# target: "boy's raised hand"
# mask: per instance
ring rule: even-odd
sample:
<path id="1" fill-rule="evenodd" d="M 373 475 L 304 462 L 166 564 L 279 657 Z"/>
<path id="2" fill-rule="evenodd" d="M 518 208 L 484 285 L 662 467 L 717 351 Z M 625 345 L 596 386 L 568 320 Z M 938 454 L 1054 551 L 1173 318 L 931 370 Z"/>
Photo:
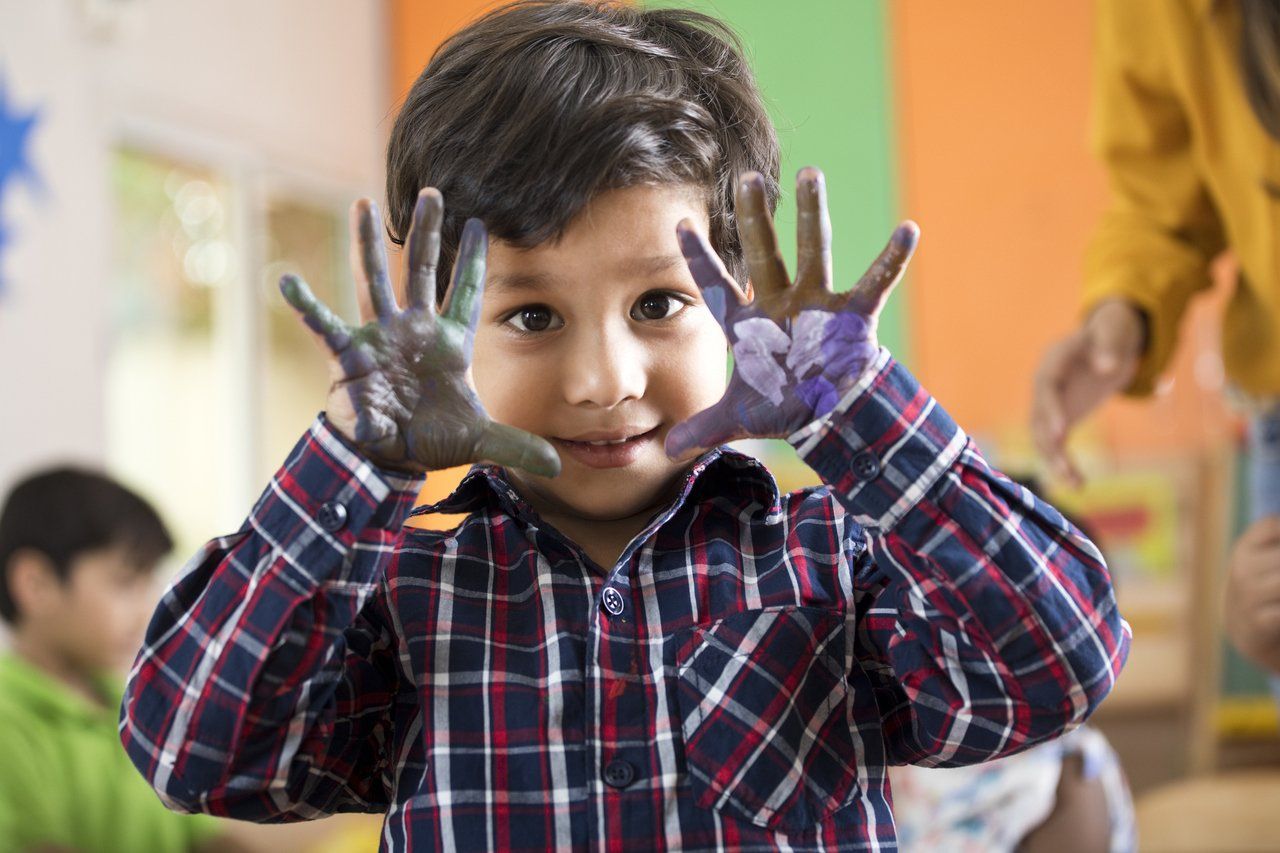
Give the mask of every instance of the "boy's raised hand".
<path id="1" fill-rule="evenodd" d="M 484 285 L 487 233 L 479 219 L 468 220 L 463 231 L 453 277 L 442 308 L 437 314 L 435 299 L 443 204 L 439 191 L 427 187 L 418 196 L 406 247 L 405 284 L 407 306 L 401 310 L 391 287 L 376 207 L 367 199 L 355 203 L 352 216 L 353 270 L 358 283 L 367 288 L 374 317 L 365 325 L 352 329 L 314 296 L 304 281 L 289 274 L 280 279 L 281 292 L 331 353 L 330 370 L 333 380 L 326 412 L 331 423 L 373 461 L 382 467 L 422 472 L 482 461 L 521 468 L 538 475 L 556 476 L 561 464 L 554 447 L 539 437 L 489 419 L 467 378 Z"/>
<path id="2" fill-rule="evenodd" d="M 830 230 L 823 174 L 815 168 L 805 168 L 797 176 L 798 237 L 797 274 L 793 283 L 781 258 L 761 175 L 748 172 L 738 183 L 736 195 L 738 230 L 747 260 L 754 297 L 748 297 L 729 274 L 705 237 L 695 231 L 687 219 L 678 226 L 681 248 L 706 303 L 727 335 L 735 359 L 726 393 L 716 404 L 672 428 L 664 445 L 669 458 L 680 459 L 734 439 L 758 437 L 782 438 L 830 412 L 875 359 L 878 349 L 875 332 L 880 311 L 912 255 L 920 232 L 912 221 L 899 225 L 885 249 L 848 293 L 833 293 Z"/>

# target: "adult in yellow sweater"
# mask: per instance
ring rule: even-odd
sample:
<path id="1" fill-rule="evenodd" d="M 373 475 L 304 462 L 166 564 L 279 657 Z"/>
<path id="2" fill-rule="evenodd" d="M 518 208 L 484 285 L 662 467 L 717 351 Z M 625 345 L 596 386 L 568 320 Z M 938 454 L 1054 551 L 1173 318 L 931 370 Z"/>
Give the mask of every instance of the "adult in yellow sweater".
<path id="1" fill-rule="evenodd" d="M 1267 0 L 1101 0 L 1096 50 L 1094 147 L 1108 170 L 1112 200 L 1087 253 L 1084 321 L 1081 327 L 1047 351 L 1038 370 L 1031 428 L 1035 441 L 1057 475 L 1076 485 L 1083 479 L 1064 447 L 1069 428 L 1113 393 L 1148 395 L 1176 349 L 1179 323 L 1191 297 L 1210 286 L 1209 263 L 1228 247 L 1237 255 L 1241 273 L 1224 318 L 1223 357 L 1230 382 L 1251 401 L 1251 525 L 1234 547 L 1227 596 L 1231 612 L 1226 624 L 1239 650 L 1272 673 L 1280 674 L 1280 193 L 1280 5 Z M 1280 699 L 1280 677 L 1272 680 Z"/>

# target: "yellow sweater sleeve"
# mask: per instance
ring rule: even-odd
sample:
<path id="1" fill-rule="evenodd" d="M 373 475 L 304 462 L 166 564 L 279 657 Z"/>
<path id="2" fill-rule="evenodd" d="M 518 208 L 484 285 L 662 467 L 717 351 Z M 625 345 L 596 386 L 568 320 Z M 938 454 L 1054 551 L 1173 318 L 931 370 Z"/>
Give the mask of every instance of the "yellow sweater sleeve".
<path id="1" fill-rule="evenodd" d="M 1084 305 L 1086 313 L 1104 299 L 1120 297 L 1130 301 L 1146 313 L 1149 321 L 1148 346 L 1135 379 L 1125 393 L 1148 395 L 1176 349 L 1178 325 L 1191 296 L 1210 285 L 1209 263 L 1224 247 L 1223 227 L 1194 158 L 1193 135 L 1166 60 L 1168 51 L 1180 49 L 1176 30 L 1169 18 L 1186 10 L 1172 0 L 1099 0 L 1095 56 L 1092 148 L 1107 169 L 1110 202 L 1086 252 Z"/>

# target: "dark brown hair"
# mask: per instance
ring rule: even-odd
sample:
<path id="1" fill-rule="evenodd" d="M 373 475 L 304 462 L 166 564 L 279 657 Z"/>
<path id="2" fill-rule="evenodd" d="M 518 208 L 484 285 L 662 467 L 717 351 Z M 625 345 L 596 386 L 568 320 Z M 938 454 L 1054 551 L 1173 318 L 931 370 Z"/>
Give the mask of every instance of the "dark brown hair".
<path id="1" fill-rule="evenodd" d="M 1246 94 L 1256 116 L 1271 137 L 1280 141 L 1280 4 L 1274 0 L 1240 0 L 1241 19 L 1240 60 Z"/>
<path id="2" fill-rule="evenodd" d="M 59 578 L 68 579 L 74 560 L 84 553 L 110 547 L 123 547 L 129 563 L 139 571 L 150 571 L 174 544 L 156 510 L 139 495 L 101 473 L 70 467 L 58 467 L 34 473 L 13 486 L 0 510 L 0 619 L 15 624 L 20 617 L 10 594 L 7 577 L 11 556 L 21 549 L 31 549 L 48 558 Z"/>
<path id="3" fill-rule="evenodd" d="M 409 92 L 390 135 L 387 162 L 388 229 L 393 243 L 404 243 L 417 193 L 424 185 L 439 188 L 446 202 L 437 293 L 443 296 L 466 218 L 480 217 L 495 237 L 529 248 L 559 236 L 575 216 L 601 191 L 641 184 L 690 184 L 706 189 L 712 243 L 734 276 L 745 282 L 746 273 L 733 216 L 734 179 L 751 169 L 763 173 L 771 211 L 777 203 L 779 158 L 777 138 L 735 33 L 722 21 L 693 11 L 645 8 L 597 0 L 523 0 L 496 9 L 458 32 L 439 48 Z"/>

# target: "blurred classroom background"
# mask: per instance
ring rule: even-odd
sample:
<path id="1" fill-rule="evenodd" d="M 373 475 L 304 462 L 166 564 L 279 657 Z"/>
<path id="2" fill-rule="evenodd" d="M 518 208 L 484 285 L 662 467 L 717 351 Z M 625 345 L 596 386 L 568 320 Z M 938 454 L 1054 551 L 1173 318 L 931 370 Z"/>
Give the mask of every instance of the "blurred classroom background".
<path id="1" fill-rule="evenodd" d="M 440 40 L 490 5 L 479 0 L 183 0 L 0 0 L 0 469 L 0 490 L 42 463 L 71 460 L 101 465 L 155 501 L 180 541 L 171 570 L 207 538 L 236 528 L 262 485 L 324 402 L 323 359 L 275 289 L 281 272 L 300 272 L 324 301 L 356 316 L 347 270 L 346 207 L 356 196 L 383 197 L 382 155 L 397 104 Z M 831 198 L 837 280 L 852 283 L 902 217 L 921 223 L 922 245 L 884 323 L 883 340 L 965 427 L 998 466 L 1012 473 L 1039 473 L 1027 429 L 1033 371 L 1045 347 L 1077 325 L 1084 245 L 1105 201 L 1102 171 L 1087 150 L 1093 10 L 1087 1 L 887 0 L 683 0 L 729 20 L 742 34 L 780 130 L 784 189 L 802 164 L 825 169 Z M 1179 358 L 1153 402 L 1110 404 L 1073 439 L 1091 480 L 1083 491 L 1048 493 L 1091 524 L 1110 560 L 1135 643 L 1124 676 L 1095 719 L 1122 757 L 1147 840 L 1186 813 L 1186 803 L 1221 810 L 1220 821 L 1247 821 L 1280 767 L 1280 733 L 1263 678 L 1228 649 L 1221 634 L 1220 598 L 1227 545 L 1241 528 L 1242 421 L 1225 403 L 1218 340 L 1221 301 L 1231 285 L 1232 260 L 1222 258 L 1218 286 L 1188 317 Z M 308 826 L 249 831 L 277 851 L 373 849 L 377 819 L 344 819 Z M 755 446 L 790 488 L 816 481 L 780 443 Z M 451 471 L 432 477 L 423 499 L 442 497 L 458 477 Z M 788 191 L 778 227 L 789 252 L 794 220 Z"/>

